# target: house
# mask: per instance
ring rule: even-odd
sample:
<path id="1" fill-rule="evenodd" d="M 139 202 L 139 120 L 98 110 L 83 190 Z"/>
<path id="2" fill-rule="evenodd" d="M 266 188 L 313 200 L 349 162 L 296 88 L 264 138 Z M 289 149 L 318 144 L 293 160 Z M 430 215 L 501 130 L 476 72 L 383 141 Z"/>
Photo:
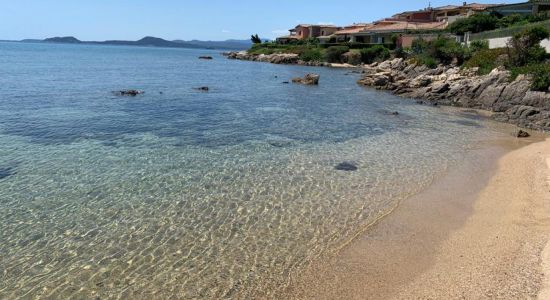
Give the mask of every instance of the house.
<path id="1" fill-rule="evenodd" d="M 505 16 L 514 14 L 527 15 L 535 15 L 541 13 L 550 12 L 550 0 L 531 0 L 527 2 L 511 4 L 494 6 L 488 9 L 488 11 L 496 13 L 500 15 Z"/>
<path id="2" fill-rule="evenodd" d="M 296 39 L 301 40 L 311 38 L 316 38 L 322 36 L 328 36 L 342 28 L 332 25 L 319 25 L 303 24 L 299 24 L 294 28 L 289 30 L 291 34 L 288 36 Z"/>
<path id="3" fill-rule="evenodd" d="M 345 27 L 337 31 L 330 35 L 326 35 L 318 37 L 322 44 L 331 43 L 340 43 L 351 42 L 353 34 L 355 34 L 365 29 L 373 24 L 361 23 L 356 23 Z"/>
<path id="4" fill-rule="evenodd" d="M 396 36 L 399 40 L 400 36 L 413 32 L 418 33 L 425 32 L 425 33 L 442 30 L 448 26 L 448 22 L 414 22 L 406 21 L 382 20 L 352 35 L 351 41 L 353 42 L 369 44 L 384 44 L 388 45 L 393 43 Z"/>
<path id="5" fill-rule="evenodd" d="M 463 5 L 450 5 L 438 7 L 429 7 L 425 9 L 417 11 L 412 11 L 400 13 L 393 16 L 392 19 L 414 22 L 448 22 L 449 24 L 459 19 L 468 17 L 477 12 L 485 11 L 489 8 L 496 6 L 492 4 L 484 4 L 463 2 Z"/>

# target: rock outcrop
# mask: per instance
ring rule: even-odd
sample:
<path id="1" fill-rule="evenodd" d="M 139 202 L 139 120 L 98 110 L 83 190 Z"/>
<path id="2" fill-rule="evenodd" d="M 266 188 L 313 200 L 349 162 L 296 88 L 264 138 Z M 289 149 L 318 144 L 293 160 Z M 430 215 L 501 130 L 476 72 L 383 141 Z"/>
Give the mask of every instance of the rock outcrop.
<path id="1" fill-rule="evenodd" d="M 113 92 L 115 95 L 120 96 L 130 96 L 134 97 L 141 94 L 144 94 L 145 92 L 137 90 L 120 90 L 122 91 L 117 91 Z"/>
<path id="2" fill-rule="evenodd" d="M 311 66 L 330 66 L 330 64 L 322 62 L 307 62 L 300 60 L 299 55 L 290 53 L 278 53 L 266 55 L 267 54 L 250 54 L 246 51 L 242 51 L 236 52 L 223 53 L 230 59 L 244 60 L 260 62 L 264 62 L 276 64 L 291 64 Z"/>
<path id="3" fill-rule="evenodd" d="M 494 120 L 515 124 L 521 127 L 547 131 L 550 130 L 550 93 L 530 91 L 530 78 L 519 75 L 515 80 L 510 81 L 510 73 L 502 68 L 494 69 L 490 74 L 479 76 L 476 69 L 464 69 L 454 66 L 445 66 L 441 65 L 434 69 L 419 65 L 409 63 L 400 58 L 364 66 L 363 77 L 357 82 L 363 85 L 391 91 L 395 94 L 404 97 L 419 99 L 428 104 L 439 104 L 488 110 L 494 112 L 493 116 Z"/>
<path id="4" fill-rule="evenodd" d="M 298 78 L 300 77 L 294 78 L 293 77 L 292 82 L 306 85 L 319 85 L 320 75 L 314 74 L 307 74 L 302 78 Z"/>

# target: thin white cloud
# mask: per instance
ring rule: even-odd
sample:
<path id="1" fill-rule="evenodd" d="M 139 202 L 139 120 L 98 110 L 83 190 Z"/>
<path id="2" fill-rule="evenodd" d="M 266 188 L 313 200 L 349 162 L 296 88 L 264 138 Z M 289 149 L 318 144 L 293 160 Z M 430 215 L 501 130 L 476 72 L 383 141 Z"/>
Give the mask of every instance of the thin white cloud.
<path id="1" fill-rule="evenodd" d="M 231 31 L 227 29 L 222 29 L 221 32 L 224 33 L 231 33 Z"/>

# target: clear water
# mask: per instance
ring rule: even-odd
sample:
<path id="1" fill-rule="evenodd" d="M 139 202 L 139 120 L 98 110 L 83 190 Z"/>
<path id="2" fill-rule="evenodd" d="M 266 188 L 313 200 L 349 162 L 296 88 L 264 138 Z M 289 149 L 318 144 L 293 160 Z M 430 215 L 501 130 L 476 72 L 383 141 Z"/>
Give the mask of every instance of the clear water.
<path id="1" fill-rule="evenodd" d="M 294 272 L 315 259 L 329 255 L 404 198 L 427 186 L 433 178 L 460 160 L 465 151 L 476 144 L 502 135 L 495 125 L 471 113 L 424 106 L 354 84 L 359 75 L 346 70 L 276 65 L 229 60 L 205 50 L 0 43 L 0 298 L 183 298 L 272 297 Z M 313 87 L 281 83 L 312 71 L 321 74 L 321 85 Z M 115 97 L 110 91 L 138 88 L 147 92 L 139 97 Z M 360 168 L 354 172 L 337 171 L 334 166 L 345 161 L 354 162 Z M 214 61 L 197 60 L 198 55 L 215 55 Z M 211 87 L 207 93 L 192 89 L 201 86 Z M 400 111 L 400 116 L 387 115 L 386 111 Z"/>

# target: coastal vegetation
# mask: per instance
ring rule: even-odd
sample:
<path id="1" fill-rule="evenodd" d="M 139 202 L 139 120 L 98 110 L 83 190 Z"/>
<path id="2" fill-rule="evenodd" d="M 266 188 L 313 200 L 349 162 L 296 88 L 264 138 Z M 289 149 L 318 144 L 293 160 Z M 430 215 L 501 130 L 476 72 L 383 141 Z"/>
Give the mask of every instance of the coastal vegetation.
<path id="1" fill-rule="evenodd" d="M 497 14 L 490 14 L 478 13 L 466 18 L 460 19 L 449 25 L 448 30 L 449 32 L 457 34 L 465 34 L 466 32 L 477 33 L 498 29 L 509 28 L 509 27 L 520 26 L 543 21 L 550 19 L 550 14 L 544 13 L 533 15 L 524 15 L 514 14 L 506 16 L 502 16 Z"/>

